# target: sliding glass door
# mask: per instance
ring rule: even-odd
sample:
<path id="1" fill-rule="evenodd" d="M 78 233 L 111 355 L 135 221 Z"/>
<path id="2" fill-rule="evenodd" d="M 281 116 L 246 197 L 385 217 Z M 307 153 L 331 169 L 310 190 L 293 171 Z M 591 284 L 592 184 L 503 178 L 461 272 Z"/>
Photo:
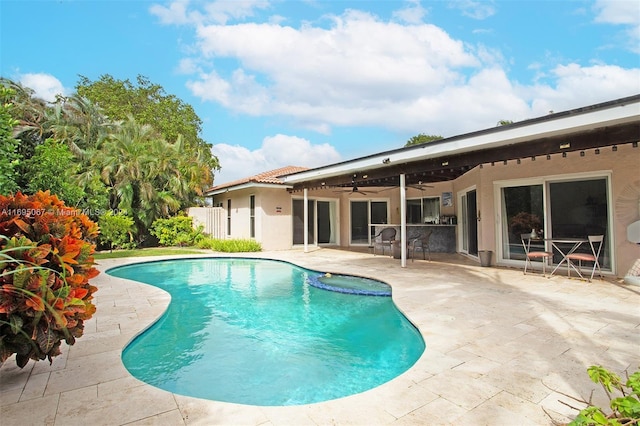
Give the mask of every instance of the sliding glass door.
<path id="1" fill-rule="evenodd" d="M 578 238 L 585 239 L 590 235 L 605 235 L 600 262 L 602 269 L 611 270 L 612 261 L 611 255 L 609 187 L 609 179 L 606 175 L 597 177 L 568 179 L 561 180 L 549 178 L 528 184 L 509 185 L 507 182 L 500 187 L 501 207 L 501 248 L 503 260 L 524 260 L 524 251 L 521 241 L 521 234 L 534 232 L 540 241 L 533 243 L 536 250 L 551 250 L 550 243 L 543 240 L 545 238 Z M 562 258 L 556 252 L 552 261 L 557 264 Z M 589 244 L 583 244 L 581 251 L 590 252 Z"/>
<path id="2" fill-rule="evenodd" d="M 369 224 L 388 224 L 388 206 L 386 201 L 360 200 L 351 200 L 350 207 L 350 244 L 355 245 L 368 245 L 375 231 L 374 227 L 370 227 Z"/>
<path id="3" fill-rule="evenodd" d="M 518 260 L 525 260 L 524 249 L 522 242 L 521 235 L 535 231 L 539 237 L 543 238 L 545 229 L 543 197 L 543 184 L 502 187 L 502 232 L 503 254 L 505 259 Z M 532 251 L 544 251 L 544 241 L 532 242 Z"/>
<path id="4" fill-rule="evenodd" d="M 325 201 L 321 200 L 308 199 L 308 224 L 307 231 L 309 244 L 338 244 L 338 225 L 337 202 L 334 200 Z M 300 199 L 293 199 L 293 245 L 304 245 L 304 200 Z"/>

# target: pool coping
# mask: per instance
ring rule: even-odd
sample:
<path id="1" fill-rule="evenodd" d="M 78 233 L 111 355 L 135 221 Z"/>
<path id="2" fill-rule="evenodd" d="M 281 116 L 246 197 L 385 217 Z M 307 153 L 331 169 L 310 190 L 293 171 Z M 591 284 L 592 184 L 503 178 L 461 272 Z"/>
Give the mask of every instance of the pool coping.
<path id="1" fill-rule="evenodd" d="M 39 424 L 245 424 L 249 425 L 276 424 L 514 424 L 552 424 L 552 419 L 566 422 L 575 412 L 558 401 L 567 399 L 563 394 L 586 397 L 595 386 L 586 375 L 586 366 L 599 363 L 618 372 L 640 364 L 640 311 L 640 296 L 637 290 L 613 281 L 586 282 L 557 276 L 550 279 L 508 268 L 484 268 L 461 257 L 415 261 L 403 268 L 392 258 L 325 248 L 308 254 L 298 250 L 250 254 L 239 256 L 282 260 L 309 269 L 381 279 L 391 285 L 394 303 L 420 331 L 428 347 L 414 366 L 402 375 L 372 390 L 340 399 L 307 405 L 282 407 L 261 407 L 202 400 L 161 391 L 132 377 L 123 366 L 119 354 L 130 340 L 154 322 L 168 306 L 169 296 L 158 288 L 101 274 L 92 282 L 100 289 L 96 294 L 97 313 L 86 325 L 85 333 L 74 346 L 66 347 L 50 366 L 47 362 L 31 363 L 21 371 L 9 360 L 0 367 L 0 414 L 6 424 L 28 423 Z M 226 255 L 207 254 L 98 261 L 100 271 L 125 264 L 184 257 L 236 257 Z"/>

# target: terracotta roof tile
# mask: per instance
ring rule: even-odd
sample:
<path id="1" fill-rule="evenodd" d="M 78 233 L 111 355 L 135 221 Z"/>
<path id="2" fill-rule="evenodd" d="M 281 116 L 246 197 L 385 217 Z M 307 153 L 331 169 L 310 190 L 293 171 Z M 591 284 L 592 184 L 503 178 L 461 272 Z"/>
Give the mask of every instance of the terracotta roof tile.
<path id="1" fill-rule="evenodd" d="M 297 172 L 308 170 L 308 167 L 292 166 L 286 166 L 277 169 L 260 173 L 256 175 L 247 177 L 211 187 L 205 192 L 209 192 L 241 185 L 249 183 L 283 184 L 283 181 L 278 178 L 278 177 Z"/>

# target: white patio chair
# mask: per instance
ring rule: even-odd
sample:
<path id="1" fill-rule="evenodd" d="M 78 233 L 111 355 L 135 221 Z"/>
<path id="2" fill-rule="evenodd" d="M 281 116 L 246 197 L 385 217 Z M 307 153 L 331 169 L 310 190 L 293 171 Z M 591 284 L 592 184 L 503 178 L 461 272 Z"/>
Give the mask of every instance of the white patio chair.
<path id="1" fill-rule="evenodd" d="M 587 236 L 590 245 L 591 253 L 572 253 L 566 256 L 569 263 L 569 274 L 572 267 L 580 274 L 581 266 L 582 262 L 593 262 L 593 268 L 590 277 L 587 281 L 591 282 L 595 273 L 596 268 L 598 269 L 600 278 L 602 279 L 602 274 L 598 260 L 603 243 L 604 235 Z M 578 266 L 576 270 L 574 262 L 578 260 Z"/>

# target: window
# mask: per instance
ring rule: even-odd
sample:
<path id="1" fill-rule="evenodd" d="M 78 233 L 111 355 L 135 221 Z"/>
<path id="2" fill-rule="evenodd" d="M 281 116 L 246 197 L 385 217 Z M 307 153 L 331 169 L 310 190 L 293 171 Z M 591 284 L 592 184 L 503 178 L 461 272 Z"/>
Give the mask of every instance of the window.
<path id="1" fill-rule="evenodd" d="M 250 238 L 255 238 L 255 195 L 251 195 L 250 198 Z"/>
<path id="2" fill-rule="evenodd" d="M 440 215 L 440 197 L 424 197 L 426 198 L 412 199 L 407 199 L 407 224 L 438 223 Z"/>

